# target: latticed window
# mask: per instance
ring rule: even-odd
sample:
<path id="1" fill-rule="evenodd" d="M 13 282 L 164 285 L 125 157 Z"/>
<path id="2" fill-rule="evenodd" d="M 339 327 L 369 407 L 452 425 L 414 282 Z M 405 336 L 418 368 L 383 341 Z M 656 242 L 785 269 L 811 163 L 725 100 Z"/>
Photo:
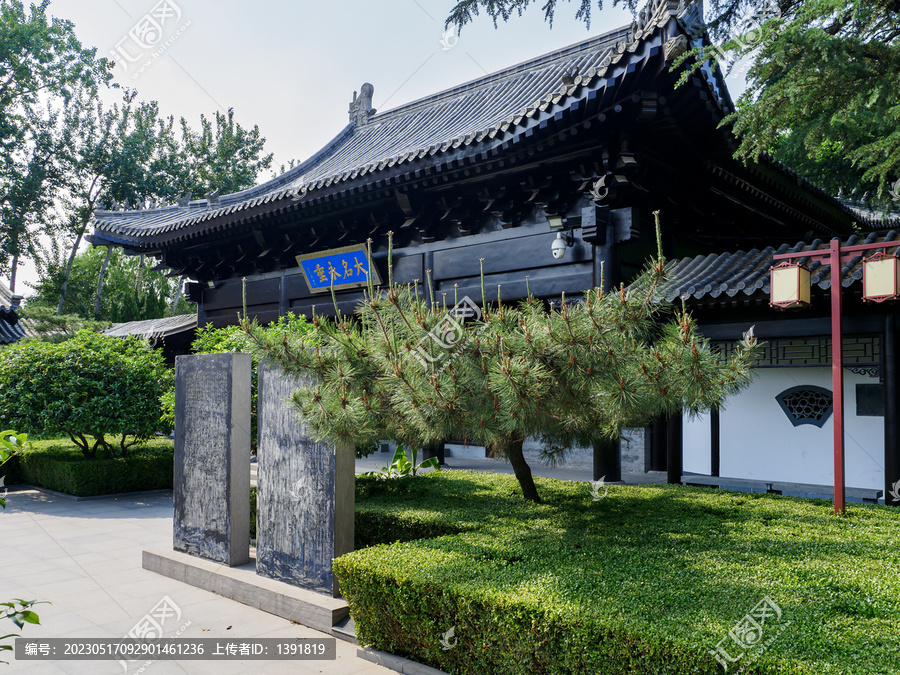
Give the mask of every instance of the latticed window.
<path id="1" fill-rule="evenodd" d="M 809 424 L 822 427 L 832 413 L 833 407 L 832 392 L 824 388 L 812 385 L 800 385 L 786 390 L 777 395 L 776 399 L 783 410 L 794 426 Z"/>

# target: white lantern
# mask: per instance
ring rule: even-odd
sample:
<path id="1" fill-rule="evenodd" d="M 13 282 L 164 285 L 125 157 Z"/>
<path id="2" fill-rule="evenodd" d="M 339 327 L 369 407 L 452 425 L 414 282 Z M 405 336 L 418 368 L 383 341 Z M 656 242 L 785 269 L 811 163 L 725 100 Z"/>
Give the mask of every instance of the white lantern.
<path id="1" fill-rule="evenodd" d="M 799 264 L 784 262 L 772 268 L 770 282 L 770 305 L 785 309 L 789 308 L 809 306 L 811 293 L 810 272 L 807 268 Z"/>
<path id="2" fill-rule="evenodd" d="M 863 298 L 867 301 L 879 302 L 896 298 L 900 289 L 900 261 L 896 255 L 877 253 L 864 261 L 863 268 Z"/>

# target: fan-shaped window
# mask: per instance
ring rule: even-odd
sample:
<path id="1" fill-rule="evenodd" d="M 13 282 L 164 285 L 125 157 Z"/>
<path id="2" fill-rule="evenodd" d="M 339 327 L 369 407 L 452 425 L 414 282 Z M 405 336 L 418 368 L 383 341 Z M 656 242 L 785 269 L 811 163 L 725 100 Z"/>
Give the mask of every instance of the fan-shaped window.
<path id="1" fill-rule="evenodd" d="M 786 390 L 777 395 L 776 399 L 793 425 L 811 424 L 821 428 L 832 413 L 833 407 L 832 392 L 824 388 L 812 385 L 800 385 Z"/>

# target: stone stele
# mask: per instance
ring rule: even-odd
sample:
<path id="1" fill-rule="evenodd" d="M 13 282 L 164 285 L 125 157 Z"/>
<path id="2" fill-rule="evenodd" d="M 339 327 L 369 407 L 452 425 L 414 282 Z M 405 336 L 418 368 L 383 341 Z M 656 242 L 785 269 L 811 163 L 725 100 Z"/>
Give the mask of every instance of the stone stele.
<path id="1" fill-rule="evenodd" d="M 354 522 L 355 456 L 352 449 L 316 441 L 288 399 L 302 385 L 312 381 L 285 374 L 278 366 L 260 363 L 258 386 L 258 417 L 257 574 L 336 597 L 339 591 L 332 569 L 332 559 L 353 550 Z"/>
<path id="2" fill-rule="evenodd" d="M 174 550 L 231 566 L 249 563 L 250 416 L 251 358 L 249 354 L 211 354 L 176 357 L 174 504 Z"/>

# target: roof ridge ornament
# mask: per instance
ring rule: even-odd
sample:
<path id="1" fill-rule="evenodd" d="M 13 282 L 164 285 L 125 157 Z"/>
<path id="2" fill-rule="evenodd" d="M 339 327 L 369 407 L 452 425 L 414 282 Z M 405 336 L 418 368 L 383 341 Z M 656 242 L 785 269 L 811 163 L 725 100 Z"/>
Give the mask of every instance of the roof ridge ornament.
<path id="1" fill-rule="evenodd" d="M 182 195 L 177 198 L 177 207 L 188 207 L 192 197 L 192 193 L 193 192 L 189 191 Z"/>
<path id="2" fill-rule="evenodd" d="M 676 59 L 689 50 L 689 42 L 686 36 L 682 34 L 680 34 L 671 38 L 664 43 L 664 57 L 666 62 L 670 62 Z"/>
<path id="3" fill-rule="evenodd" d="M 365 83 L 361 86 L 358 97 L 355 90 L 349 108 L 349 123 L 355 127 L 363 126 L 367 124 L 370 117 L 377 112 L 372 106 L 372 99 L 374 92 L 373 84 Z"/>
<path id="4" fill-rule="evenodd" d="M 214 191 L 206 192 L 205 196 L 208 207 L 219 203 L 219 199 L 220 193 L 221 188 L 218 188 Z"/>

